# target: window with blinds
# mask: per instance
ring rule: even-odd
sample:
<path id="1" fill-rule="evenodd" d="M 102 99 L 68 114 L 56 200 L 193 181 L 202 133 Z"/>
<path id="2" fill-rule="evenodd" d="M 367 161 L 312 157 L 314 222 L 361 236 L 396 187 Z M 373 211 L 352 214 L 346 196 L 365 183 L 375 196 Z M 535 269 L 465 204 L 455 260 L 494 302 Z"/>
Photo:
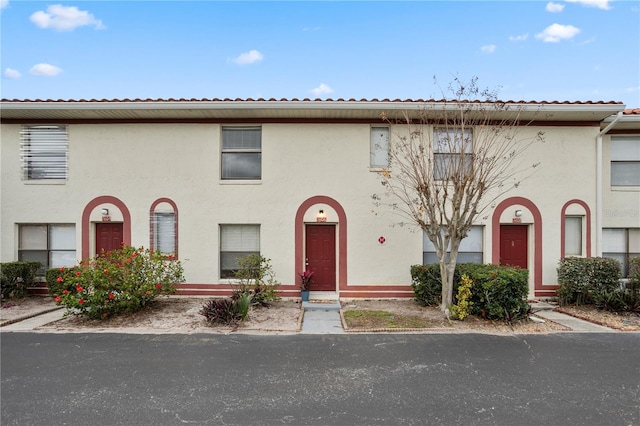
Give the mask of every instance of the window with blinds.
<path id="1" fill-rule="evenodd" d="M 483 226 L 472 226 L 466 238 L 462 239 L 460 243 L 457 259 L 457 263 L 483 263 Z M 434 244 L 429 239 L 426 233 L 423 231 L 423 264 L 425 265 L 439 262 Z M 446 251 L 450 253 L 450 248 Z"/>
<path id="2" fill-rule="evenodd" d="M 611 186 L 640 186 L 640 137 L 612 137 L 610 153 L 611 159 Z"/>
<path id="3" fill-rule="evenodd" d="M 261 179 L 261 127 L 222 127 L 221 178 L 224 180 L 257 180 Z"/>
<path id="4" fill-rule="evenodd" d="M 169 254 L 176 255 L 176 226 L 175 213 L 154 213 L 153 218 L 153 249 L 167 255 Z"/>
<path id="5" fill-rule="evenodd" d="M 374 168 L 385 167 L 389 166 L 389 127 L 372 127 L 370 135 L 370 166 Z"/>
<path id="6" fill-rule="evenodd" d="M 473 132 L 469 129 L 435 129 L 433 150 L 434 160 L 434 178 L 437 180 L 446 180 L 455 177 L 461 177 L 470 173 L 472 167 L 473 151 Z"/>
<path id="7" fill-rule="evenodd" d="M 565 244 L 564 248 L 565 252 L 565 256 L 583 256 L 583 220 L 582 216 L 565 216 Z"/>
<path id="8" fill-rule="evenodd" d="M 74 224 L 24 224 L 19 226 L 19 235 L 18 260 L 23 261 L 39 261 L 42 265 L 37 275 L 44 275 L 45 271 L 50 268 L 69 267 L 76 265 L 76 233 Z"/>
<path id="9" fill-rule="evenodd" d="M 260 225 L 220 225 L 220 274 L 221 278 L 233 278 L 239 267 L 237 259 L 253 254 L 260 255 Z"/>
<path id="10" fill-rule="evenodd" d="M 20 135 L 21 139 L 20 146 L 20 151 L 23 175 L 23 180 L 66 180 L 68 171 L 68 135 L 66 126 L 60 125 L 39 125 L 35 126 L 26 126 L 21 129 Z"/>
<path id="11" fill-rule="evenodd" d="M 629 258 L 640 257 L 640 228 L 603 228 L 602 235 L 602 245 L 603 257 L 616 259 L 622 264 L 622 277 L 628 277 L 629 269 Z"/>

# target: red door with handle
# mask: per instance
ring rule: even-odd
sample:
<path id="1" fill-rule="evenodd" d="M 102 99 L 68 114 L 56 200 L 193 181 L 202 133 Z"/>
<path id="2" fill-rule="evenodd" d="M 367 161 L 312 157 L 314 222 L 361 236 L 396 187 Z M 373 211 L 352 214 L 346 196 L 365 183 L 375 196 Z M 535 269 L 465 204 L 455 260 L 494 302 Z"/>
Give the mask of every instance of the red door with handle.
<path id="1" fill-rule="evenodd" d="M 96 255 L 100 255 L 102 251 L 107 252 L 114 250 L 120 249 L 123 238 L 123 223 L 96 223 Z"/>
<path id="2" fill-rule="evenodd" d="M 307 268 L 314 272 L 313 281 L 309 286 L 309 290 L 314 291 L 336 291 L 336 256 L 335 225 L 306 225 L 306 260 Z"/>
<path id="3" fill-rule="evenodd" d="M 500 225 L 500 264 L 502 265 L 517 266 L 527 270 L 528 262 L 527 263 L 528 254 L 527 250 L 528 244 L 528 225 Z"/>

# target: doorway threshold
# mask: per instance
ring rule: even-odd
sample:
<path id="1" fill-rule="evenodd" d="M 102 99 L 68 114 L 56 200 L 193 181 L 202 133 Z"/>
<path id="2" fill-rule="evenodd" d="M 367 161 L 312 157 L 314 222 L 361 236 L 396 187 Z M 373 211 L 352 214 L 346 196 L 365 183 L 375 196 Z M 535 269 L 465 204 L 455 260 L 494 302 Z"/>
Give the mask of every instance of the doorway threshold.
<path id="1" fill-rule="evenodd" d="M 337 292 L 325 291 L 310 291 L 309 296 L 309 300 L 312 301 L 320 301 L 318 302 L 327 301 L 327 302 L 334 301 L 338 301 L 339 297 Z"/>

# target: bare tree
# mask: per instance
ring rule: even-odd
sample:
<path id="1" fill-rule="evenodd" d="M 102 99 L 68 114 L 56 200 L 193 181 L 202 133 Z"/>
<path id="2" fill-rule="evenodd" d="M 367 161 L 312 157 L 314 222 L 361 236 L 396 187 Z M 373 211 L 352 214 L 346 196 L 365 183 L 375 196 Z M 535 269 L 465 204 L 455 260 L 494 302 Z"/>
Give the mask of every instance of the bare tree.
<path id="1" fill-rule="evenodd" d="M 394 120 L 383 114 L 383 118 L 391 124 L 392 136 L 389 145 L 389 167 L 382 170 L 380 174 L 386 197 L 374 195 L 377 204 L 391 206 L 395 211 L 420 227 L 434 245 L 439 262 L 442 281 L 442 310 L 446 311 L 452 302 L 454 272 L 461 240 L 465 238 L 478 217 L 490 207 L 494 201 L 508 191 L 519 186 L 521 181 L 532 173 L 539 164 L 527 164 L 523 154 L 533 143 L 545 141 L 542 131 L 521 138 L 521 132 L 531 122 L 522 120 L 523 106 L 498 101 L 495 91 L 479 90 L 476 77 L 465 85 L 456 77 L 448 88 L 453 98 L 427 103 L 417 111 L 404 112 L 401 117 Z"/>

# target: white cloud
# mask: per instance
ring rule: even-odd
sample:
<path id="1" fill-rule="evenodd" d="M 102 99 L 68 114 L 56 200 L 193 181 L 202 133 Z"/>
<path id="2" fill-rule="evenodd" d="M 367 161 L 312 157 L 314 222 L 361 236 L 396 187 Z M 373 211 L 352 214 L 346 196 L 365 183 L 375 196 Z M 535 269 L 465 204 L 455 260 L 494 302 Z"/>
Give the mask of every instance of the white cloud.
<path id="1" fill-rule="evenodd" d="M 494 45 L 486 45 L 481 47 L 481 51 L 485 53 L 491 53 L 495 52 L 496 48 L 496 46 Z"/>
<path id="2" fill-rule="evenodd" d="M 611 0 L 565 0 L 568 2 L 574 3 L 578 3 L 588 7 L 596 7 L 600 9 L 607 10 L 611 9 L 611 6 L 608 4 L 611 3 Z"/>
<path id="3" fill-rule="evenodd" d="M 30 16 L 30 20 L 39 27 L 46 29 L 50 28 L 59 31 L 71 31 L 78 27 L 85 26 L 94 26 L 95 29 L 103 29 L 105 28 L 101 20 L 97 20 L 94 15 L 86 11 L 82 11 L 75 7 L 69 7 L 59 4 L 49 6 L 46 12 L 42 11 L 37 11 Z"/>
<path id="4" fill-rule="evenodd" d="M 4 72 L 4 76 L 8 78 L 15 79 L 19 78 L 21 77 L 21 73 L 17 70 L 10 68 L 6 68 Z"/>
<path id="5" fill-rule="evenodd" d="M 550 2 L 546 4 L 546 11 L 553 13 L 557 13 L 562 12 L 565 6 L 561 4 Z"/>
<path id="6" fill-rule="evenodd" d="M 262 61 L 264 57 L 263 54 L 256 50 L 251 50 L 248 52 L 240 54 L 237 58 L 233 59 L 233 62 L 238 63 L 236 64 L 242 65 L 251 64 L 257 62 Z"/>
<path id="7" fill-rule="evenodd" d="M 48 64 L 44 63 L 34 65 L 29 72 L 34 75 L 43 76 L 54 76 L 62 72 L 62 69 L 53 65 Z"/>
<path id="8" fill-rule="evenodd" d="M 628 87 L 626 91 L 631 93 L 635 92 L 640 91 L 640 86 L 636 86 L 634 87 Z"/>
<path id="9" fill-rule="evenodd" d="M 9 4 L 9 0 L 0 0 L 0 9 L 2 9 L 6 8 Z"/>
<path id="10" fill-rule="evenodd" d="M 334 90 L 327 85 L 323 83 L 322 82 L 319 86 L 311 90 L 310 92 L 315 95 L 318 96 L 332 93 L 333 91 Z"/>
<path id="11" fill-rule="evenodd" d="M 542 30 L 544 31 L 536 35 L 536 38 L 541 39 L 545 42 L 558 42 L 564 39 L 569 39 L 575 36 L 580 33 L 580 29 L 571 25 L 563 25 L 555 23 Z"/>
<path id="12" fill-rule="evenodd" d="M 527 39 L 529 35 L 530 34 L 524 33 L 526 34 L 523 34 L 515 36 L 511 36 L 510 35 L 509 40 L 515 42 L 528 40 Z"/>

